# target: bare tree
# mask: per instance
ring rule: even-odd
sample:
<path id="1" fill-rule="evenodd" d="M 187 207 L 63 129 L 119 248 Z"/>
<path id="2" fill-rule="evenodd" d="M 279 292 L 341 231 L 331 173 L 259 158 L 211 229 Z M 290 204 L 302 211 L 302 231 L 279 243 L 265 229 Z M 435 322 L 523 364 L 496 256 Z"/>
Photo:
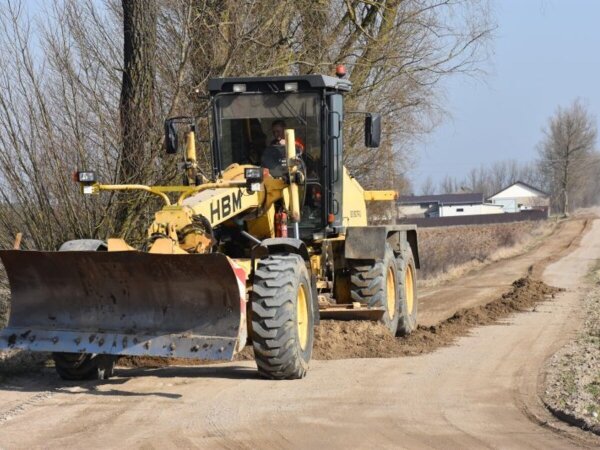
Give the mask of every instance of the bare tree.
<path id="1" fill-rule="evenodd" d="M 440 183 L 440 187 L 439 189 L 440 193 L 446 194 L 455 193 L 459 190 L 458 188 L 459 184 L 456 179 L 452 177 L 447 175 L 443 179 Z"/>
<path id="2" fill-rule="evenodd" d="M 573 191 L 580 188 L 590 181 L 590 164 L 595 160 L 593 152 L 597 137 L 597 128 L 595 118 L 580 100 L 576 100 L 565 108 L 559 106 L 553 116 L 548 119 L 548 124 L 543 130 L 544 136 L 539 145 L 539 162 L 544 174 L 548 181 L 563 216 L 566 216 L 571 209 L 570 196 Z"/>
<path id="3" fill-rule="evenodd" d="M 84 237 L 105 238 L 119 228 L 115 222 L 119 204 L 117 195 L 84 196 L 70 179 L 73 170 L 94 170 L 99 180 L 112 183 L 120 182 L 121 153 L 124 149 L 119 110 L 123 68 L 123 26 L 121 5 L 114 0 L 102 5 L 92 0 L 66 0 L 51 4 L 37 27 L 28 16 L 22 2 L 14 1 L 0 9 L 0 146 L 0 226 L 0 241 L 5 247 L 18 230 L 25 234 L 23 244 L 25 248 L 54 249 L 65 240 Z M 182 52 L 168 56 L 162 52 L 156 70 L 161 82 L 155 88 L 157 113 L 152 123 L 145 125 L 143 132 L 149 130 L 157 133 L 145 149 L 145 162 L 138 162 L 135 175 L 148 184 L 163 184 L 174 180 L 176 163 L 172 158 L 160 162 L 160 122 L 173 107 L 178 80 L 182 78 Z M 143 226 L 130 228 L 141 232 L 151 217 L 151 198 L 140 198 L 137 220 Z M 171 15 L 168 23 L 182 35 L 185 29 L 185 17 Z M 166 19 L 158 23 L 161 36 L 167 35 Z M 185 44 L 185 39 L 178 34 L 174 39 Z"/>
<path id="4" fill-rule="evenodd" d="M 355 87 L 348 100 L 348 109 L 380 111 L 384 120 L 384 138 L 393 143 L 393 151 L 384 159 L 400 175 L 410 167 L 410 150 L 418 139 L 438 124 L 441 117 L 441 80 L 456 73 L 476 73 L 481 67 L 480 63 L 486 55 L 486 44 L 492 28 L 486 2 L 473 1 L 441 2 L 392 0 L 372 2 L 345 2 L 346 6 L 334 29 L 341 29 L 341 35 L 330 54 L 336 62 L 343 62 L 350 66 L 349 77 Z M 362 128 L 359 117 L 355 116 L 347 125 L 347 149 L 345 161 L 363 183 L 377 187 L 385 187 L 387 179 L 371 168 L 377 167 L 382 155 L 375 152 L 364 152 L 360 145 Z M 461 15 L 455 15 L 460 9 Z"/>
<path id="5" fill-rule="evenodd" d="M 442 108 L 442 80 L 457 73 L 478 74 L 487 55 L 487 44 L 494 28 L 487 0 L 378 0 L 374 1 L 344 0 L 257 0 L 252 2 L 193 0 L 192 49 L 190 53 L 191 70 L 189 91 L 197 89 L 204 93 L 208 77 L 225 76 L 312 73 L 331 73 L 335 64 L 346 64 L 353 89 L 346 99 L 347 110 L 380 112 L 383 116 L 384 146 L 378 151 L 365 151 L 362 142 L 362 119 L 360 115 L 347 115 L 345 126 L 345 163 L 361 182 L 370 187 L 389 187 L 390 179 L 400 180 L 410 167 L 410 154 L 419 137 L 430 131 L 440 121 Z"/>
<path id="6" fill-rule="evenodd" d="M 421 185 L 421 195 L 431 195 L 435 194 L 436 189 L 435 184 L 432 177 L 428 176 L 423 182 Z"/>
<path id="7" fill-rule="evenodd" d="M 111 75 L 103 65 L 111 51 L 109 26 L 99 17 L 86 23 L 88 38 L 102 23 L 103 35 L 97 34 L 93 46 L 75 39 L 76 30 L 70 31 L 70 26 L 77 22 L 81 28 L 81 13 L 88 5 L 71 9 L 64 5 L 57 5 L 50 15 L 56 14 L 55 21 L 43 23 L 41 35 L 33 33 L 34 26 L 25 13 L 21 2 L 12 2 L 0 9 L 0 149 L 0 175 L 2 206 L 0 210 L 1 239 L 5 244 L 18 230 L 26 234 L 23 243 L 25 248 L 54 249 L 63 241 L 77 237 L 100 237 L 106 221 L 108 203 L 105 198 L 97 202 L 83 197 L 70 179 L 73 170 L 94 168 L 105 179 L 112 179 L 117 158 L 118 115 L 114 115 L 119 99 L 110 90 Z"/>

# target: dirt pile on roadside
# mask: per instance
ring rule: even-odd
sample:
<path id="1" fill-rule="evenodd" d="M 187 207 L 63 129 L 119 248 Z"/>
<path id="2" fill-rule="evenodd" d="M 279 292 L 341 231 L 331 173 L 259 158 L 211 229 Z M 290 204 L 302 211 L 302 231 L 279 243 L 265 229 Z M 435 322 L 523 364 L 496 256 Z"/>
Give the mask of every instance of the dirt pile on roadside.
<path id="1" fill-rule="evenodd" d="M 561 289 L 549 286 L 540 281 L 527 278 L 523 278 L 514 282 L 511 291 L 486 305 L 460 310 L 450 318 L 436 326 L 428 327 L 420 327 L 410 336 L 398 339 L 393 337 L 381 324 L 369 322 L 355 321 L 344 322 L 332 321 L 322 321 L 316 332 L 313 359 L 380 358 L 404 356 L 431 352 L 440 347 L 451 344 L 459 337 L 467 335 L 470 329 L 474 327 L 493 323 L 508 316 L 514 312 L 534 310 L 536 304 L 553 297 Z"/>
<path id="2" fill-rule="evenodd" d="M 322 360 L 358 358 L 382 358 L 400 356 L 399 340 L 392 336 L 388 330 L 382 324 L 363 321 L 341 321 L 325 320 L 315 329 L 315 343 L 312 358 Z"/>
<path id="3" fill-rule="evenodd" d="M 511 291 L 484 306 L 460 310 L 453 316 L 440 324 L 430 327 L 420 327 L 410 336 L 403 338 L 394 338 L 385 327 L 379 323 L 364 321 L 343 321 L 323 320 L 315 330 L 315 337 L 313 359 L 326 360 L 360 358 L 390 358 L 431 352 L 442 346 L 450 345 L 459 337 L 467 335 L 471 328 L 492 323 L 504 318 L 515 312 L 535 310 L 535 305 L 552 297 L 561 289 L 549 286 L 540 281 L 529 278 L 521 278 L 513 283 Z M 132 367 L 162 367 L 170 365 L 204 365 L 212 362 L 181 359 L 170 359 L 155 357 L 124 357 L 119 360 L 119 366 Z M 253 351 L 250 345 L 236 356 L 236 360 L 254 360 Z"/>

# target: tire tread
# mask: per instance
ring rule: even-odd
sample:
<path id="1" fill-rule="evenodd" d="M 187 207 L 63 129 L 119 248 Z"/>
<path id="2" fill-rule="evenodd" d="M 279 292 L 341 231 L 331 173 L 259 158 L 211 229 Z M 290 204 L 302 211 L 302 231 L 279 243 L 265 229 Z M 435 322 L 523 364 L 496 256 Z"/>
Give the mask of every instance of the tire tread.
<path id="1" fill-rule="evenodd" d="M 271 255 L 259 262 L 255 271 L 252 296 L 252 338 L 256 363 L 260 374 L 266 378 L 277 379 L 293 379 L 305 377 L 308 367 L 308 361 L 304 361 L 299 351 L 299 346 L 296 340 L 295 304 L 299 271 L 304 271 L 306 277 L 308 276 L 303 259 L 298 255 L 294 254 Z M 312 350 L 312 331 L 311 329 L 308 344 Z"/>

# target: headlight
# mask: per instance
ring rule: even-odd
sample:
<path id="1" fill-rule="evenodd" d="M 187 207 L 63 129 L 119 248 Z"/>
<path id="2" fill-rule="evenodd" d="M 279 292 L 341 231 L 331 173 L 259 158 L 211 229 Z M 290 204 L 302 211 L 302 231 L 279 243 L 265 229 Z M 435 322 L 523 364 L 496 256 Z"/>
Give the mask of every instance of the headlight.
<path id="1" fill-rule="evenodd" d="M 96 180 L 95 173 L 93 172 L 77 172 L 77 180 L 81 183 L 94 183 Z"/>
<path id="2" fill-rule="evenodd" d="M 261 182 L 263 179 L 263 172 L 262 168 L 258 167 L 252 167 L 250 168 L 245 168 L 244 173 L 244 175 L 247 181 L 254 182 Z"/>
<path id="3" fill-rule="evenodd" d="M 261 191 L 262 187 L 263 175 L 263 169 L 260 167 L 250 167 L 244 169 L 244 174 L 246 181 L 246 185 L 247 189 L 251 192 L 256 192 Z"/>
<path id="4" fill-rule="evenodd" d="M 284 84 L 284 90 L 288 92 L 293 91 L 298 91 L 298 83 L 296 82 L 289 82 Z"/>

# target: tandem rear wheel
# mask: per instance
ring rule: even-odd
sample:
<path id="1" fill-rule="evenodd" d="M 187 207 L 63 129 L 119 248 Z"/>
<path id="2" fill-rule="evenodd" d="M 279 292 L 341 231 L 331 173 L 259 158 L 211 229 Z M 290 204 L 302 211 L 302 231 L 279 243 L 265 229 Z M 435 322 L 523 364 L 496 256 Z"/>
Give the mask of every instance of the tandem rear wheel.
<path id="1" fill-rule="evenodd" d="M 371 307 L 384 309 L 384 313 L 380 322 L 388 328 L 392 334 L 400 336 L 408 335 L 416 329 L 417 325 L 418 307 L 416 291 L 416 269 L 413 255 L 409 244 L 405 241 L 399 254 L 395 254 L 390 245 L 386 244 L 384 258 L 380 260 L 357 260 L 352 262 L 350 279 L 351 285 L 351 296 L 352 300 Z"/>

